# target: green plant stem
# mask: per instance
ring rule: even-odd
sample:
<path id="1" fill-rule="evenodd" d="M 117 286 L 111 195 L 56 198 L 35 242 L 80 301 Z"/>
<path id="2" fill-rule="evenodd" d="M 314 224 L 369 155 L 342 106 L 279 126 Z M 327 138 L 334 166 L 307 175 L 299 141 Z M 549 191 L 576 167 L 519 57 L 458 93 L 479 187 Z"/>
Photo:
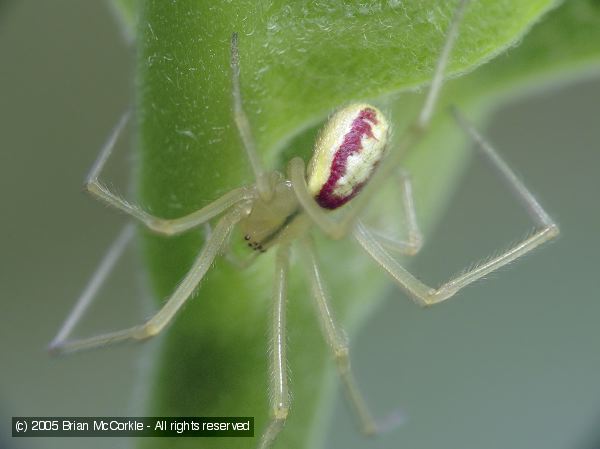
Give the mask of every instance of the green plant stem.
<path id="1" fill-rule="evenodd" d="M 372 2 L 357 8 L 333 2 L 237 2 L 217 4 L 213 2 L 147 0 L 142 3 L 137 26 L 138 58 L 137 103 L 140 155 L 139 202 L 157 215 L 173 218 L 194 211 L 233 188 L 253 181 L 232 119 L 229 67 L 229 41 L 232 31 L 239 31 L 244 101 L 266 167 L 282 169 L 292 155 L 309 156 L 316 131 L 328 112 L 347 102 L 373 97 L 393 118 L 398 134 L 416 114 L 422 99 L 419 94 L 405 92 L 428 82 L 452 12 L 453 2 Z M 147 415 L 228 416 L 255 416 L 257 436 L 263 430 L 268 414 L 267 334 L 273 273 L 273 254 L 266 254 L 250 269 L 241 271 L 218 259 L 187 306 L 165 334 L 150 386 Z M 571 66 L 579 70 L 597 63 L 600 44 L 589 44 L 581 26 L 575 26 L 582 8 L 595 8 L 592 1 L 581 1 L 580 6 L 566 5 L 552 14 L 550 21 L 533 30 L 533 39 L 477 71 L 448 83 L 440 108 L 454 102 L 479 123 L 506 92 L 523 82 L 560 70 L 564 75 Z M 275 447 L 314 448 L 321 444 L 335 388 L 330 357 L 315 319 L 302 271 L 293 269 L 289 292 L 289 350 L 294 409 Z M 516 42 L 555 1 L 481 1 L 470 6 L 449 70 L 455 77 L 470 71 Z M 420 221 L 427 231 L 434 225 L 468 157 L 463 138 L 443 113 L 438 115 L 425 142 L 407 155 L 406 166 L 413 173 Z M 338 318 L 351 332 L 373 309 L 389 281 L 349 241 L 333 242 L 318 239 L 320 257 Z M 203 245 L 203 229 L 173 239 L 145 236 L 145 255 L 154 292 L 160 301 L 169 295 Z M 255 447 L 256 440 L 181 439 L 175 440 L 151 440 L 139 442 L 144 447 Z M 383 226 L 399 225 L 392 186 L 381 193 L 370 211 Z M 552 60 L 552 51 L 563 49 L 560 35 L 568 30 L 576 35 L 570 45 L 582 43 L 569 54 L 569 62 Z M 594 21 L 586 14 L 589 26 L 598 25 L 598 9 Z"/>

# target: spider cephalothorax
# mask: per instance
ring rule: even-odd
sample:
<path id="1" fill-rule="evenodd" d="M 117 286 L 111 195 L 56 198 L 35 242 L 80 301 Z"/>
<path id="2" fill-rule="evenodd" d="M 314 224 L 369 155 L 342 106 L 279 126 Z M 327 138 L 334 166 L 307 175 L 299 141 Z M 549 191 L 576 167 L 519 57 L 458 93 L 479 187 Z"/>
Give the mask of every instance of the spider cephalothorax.
<path id="1" fill-rule="evenodd" d="M 385 153 L 388 141 L 389 125 L 382 112 L 373 106 L 366 104 L 352 104 L 339 110 L 332 115 L 318 137 L 307 173 L 308 189 L 317 204 L 324 209 L 331 210 L 339 208 L 355 197 L 368 182 Z M 241 220 L 239 225 L 248 246 L 254 250 L 264 252 L 275 243 L 289 235 L 299 235 L 310 226 L 296 197 L 292 182 L 284 178 L 282 174 L 275 172 L 269 178 L 272 187 L 270 196 L 265 201 L 257 191 L 249 215 Z"/>
<path id="2" fill-rule="evenodd" d="M 291 231 L 295 231 L 298 226 L 306 225 L 307 220 L 297 220 L 302 216 L 301 207 L 295 196 L 291 182 L 287 180 L 279 172 L 274 172 L 271 177 L 272 189 L 272 196 L 267 200 L 262 199 L 257 191 L 249 214 L 240 221 L 239 226 L 242 235 L 248 246 L 254 250 L 264 252 L 276 243 L 285 238 Z"/>

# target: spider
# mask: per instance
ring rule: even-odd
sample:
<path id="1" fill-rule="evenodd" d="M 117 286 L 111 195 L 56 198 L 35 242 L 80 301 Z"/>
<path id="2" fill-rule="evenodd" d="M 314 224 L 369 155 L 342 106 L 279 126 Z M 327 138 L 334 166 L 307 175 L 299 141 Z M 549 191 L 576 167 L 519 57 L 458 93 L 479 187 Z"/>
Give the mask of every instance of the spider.
<path id="1" fill-rule="evenodd" d="M 372 434 L 382 429 L 372 416 L 357 386 L 350 367 L 349 346 L 332 310 L 324 288 L 311 231 L 316 228 L 335 240 L 351 235 L 365 251 L 418 305 L 429 306 L 445 301 L 464 287 L 559 235 L 558 227 L 494 149 L 456 109 L 452 109 L 453 116 L 523 204 L 537 226 L 536 232 L 508 250 L 436 288 L 426 285 L 403 268 L 389 253 L 388 248 L 413 256 L 420 249 L 422 240 L 417 222 L 409 175 L 399 169 L 400 156 L 419 141 L 427 130 L 442 86 L 444 73 L 468 0 L 460 0 L 451 23 L 423 104 L 417 118 L 403 135 L 395 152 L 388 152 L 390 127 L 384 114 L 372 105 L 361 103 L 346 105 L 333 114 L 317 139 L 313 155 L 307 167 L 301 158 L 295 157 L 289 162 L 286 175 L 277 171 L 265 172 L 257 153 L 249 122 L 244 110 L 240 86 L 240 67 L 236 32 L 231 37 L 232 92 L 235 122 L 255 177 L 254 184 L 234 189 L 198 211 L 176 219 L 163 219 L 152 215 L 115 194 L 99 181 L 99 176 L 127 119 L 123 117 L 101 151 L 86 181 L 86 189 L 94 196 L 138 220 L 152 231 L 168 236 L 185 232 L 220 216 L 191 268 L 160 310 L 144 323 L 123 330 L 77 340 L 68 340 L 68 336 L 90 302 L 133 232 L 133 226 L 127 226 L 112 246 L 50 346 L 53 352 L 71 352 L 129 340 L 145 340 L 158 334 L 168 325 L 181 307 L 188 300 L 219 253 L 225 249 L 231 232 L 238 226 L 247 245 L 258 255 L 276 247 L 275 278 L 273 305 L 270 397 L 271 401 L 271 418 L 263 433 L 258 448 L 270 448 L 287 419 L 290 403 L 286 365 L 286 294 L 291 244 L 299 242 L 301 258 L 306 268 L 324 337 L 333 355 L 348 398 L 365 433 Z M 402 189 L 402 206 L 407 218 L 407 239 L 403 241 L 382 237 L 361 222 L 359 215 L 382 183 L 397 175 Z M 330 211 L 343 209 L 342 218 L 333 218 Z M 350 202 L 354 207 L 343 207 Z"/>

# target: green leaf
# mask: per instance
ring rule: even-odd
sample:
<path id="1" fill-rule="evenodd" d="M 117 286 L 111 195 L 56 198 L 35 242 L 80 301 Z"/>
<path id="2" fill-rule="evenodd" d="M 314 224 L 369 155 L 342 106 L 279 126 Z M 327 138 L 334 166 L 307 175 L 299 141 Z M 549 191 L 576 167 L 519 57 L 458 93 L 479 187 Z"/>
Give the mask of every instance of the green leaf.
<path id="1" fill-rule="evenodd" d="M 136 82 L 140 161 L 138 177 L 140 203 L 154 214 L 175 218 L 200 208 L 235 187 L 253 180 L 232 119 L 229 56 L 230 33 L 239 32 L 244 102 L 265 166 L 282 171 L 292 154 L 309 159 L 314 136 L 328 113 L 347 102 L 370 99 L 392 115 L 397 137 L 418 112 L 423 96 L 411 91 L 429 82 L 456 3 L 443 1 L 366 1 L 357 3 L 334 1 L 259 1 L 213 2 L 148 0 L 126 11 L 137 19 L 138 69 Z M 444 112 L 444 104 L 455 103 L 477 122 L 512 89 L 541 77 L 578 72 L 597 64 L 600 53 L 600 10 L 593 0 L 569 2 L 554 12 L 517 47 L 467 76 L 461 76 L 520 41 L 531 26 L 557 2 L 545 0 L 480 0 L 469 6 L 448 71 L 456 79 L 448 84 L 430 132 L 422 144 L 407 154 L 406 165 L 413 174 L 420 221 L 426 230 L 432 228 L 468 156 L 463 138 Z M 146 415 L 255 416 L 257 438 L 268 420 L 268 323 L 274 256 L 267 252 L 252 268 L 241 272 L 219 258 L 188 305 L 166 332 L 148 389 L 149 405 Z M 289 351 L 294 407 L 275 447 L 320 447 L 335 389 L 330 358 L 314 316 L 302 271 L 293 269 L 289 299 Z M 353 330 L 375 305 L 389 281 L 348 238 L 338 243 L 319 238 L 320 257 L 338 318 L 346 329 Z M 145 255 L 153 288 L 158 299 L 167 298 L 203 245 L 203 230 L 169 239 L 146 235 Z M 257 440 L 182 439 L 140 441 L 144 447 L 255 447 Z M 382 227 L 399 226 L 393 184 L 380 193 L 369 211 Z"/>

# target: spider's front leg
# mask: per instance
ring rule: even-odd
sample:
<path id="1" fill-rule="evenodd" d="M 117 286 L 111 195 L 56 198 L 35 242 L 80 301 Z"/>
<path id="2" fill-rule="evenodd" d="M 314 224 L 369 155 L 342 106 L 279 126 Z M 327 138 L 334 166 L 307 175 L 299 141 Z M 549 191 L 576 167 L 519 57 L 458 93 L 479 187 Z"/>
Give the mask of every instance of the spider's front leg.
<path id="1" fill-rule="evenodd" d="M 120 120 L 100 152 L 85 182 L 86 190 L 100 200 L 138 220 L 148 228 L 157 233 L 165 235 L 172 235 L 184 232 L 200 225 L 213 218 L 240 201 L 252 198 L 254 195 L 252 187 L 243 187 L 232 190 L 218 199 L 199 210 L 182 217 L 174 219 L 166 219 L 153 216 L 138 206 L 132 204 L 106 187 L 99 179 L 100 174 L 112 152 L 117 140 L 129 118 L 129 113 L 125 113 Z"/>
<path id="2" fill-rule="evenodd" d="M 234 118 L 246 153 L 255 174 L 256 183 L 254 187 L 242 187 L 233 190 L 201 209 L 183 217 L 175 219 L 165 219 L 151 215 L 138 206 L 132 204 L 109 189 L 99 181 L 99 176 L 112 152 L 117 140 L 129 118 L 130 113 L 125 113 L 111 134 L 90 171 L 85 183 L 86 190 L 107 204 L 124 212 L 141 222 L 152 231 L 166 235 L 172 235 L 184 232 L 202 224 L 213 218 L 240 201 L 254 198 L 256 190 L 263 199 L 268 199 L 273 195 L 268 176 L 265 172 L 257 153 L 249 122 L 243 107 L 242 97 L 240 87 L 240 70 L 237 34 L 233 33 L 231 43 L 232 92 L 234 112 Z"/>

